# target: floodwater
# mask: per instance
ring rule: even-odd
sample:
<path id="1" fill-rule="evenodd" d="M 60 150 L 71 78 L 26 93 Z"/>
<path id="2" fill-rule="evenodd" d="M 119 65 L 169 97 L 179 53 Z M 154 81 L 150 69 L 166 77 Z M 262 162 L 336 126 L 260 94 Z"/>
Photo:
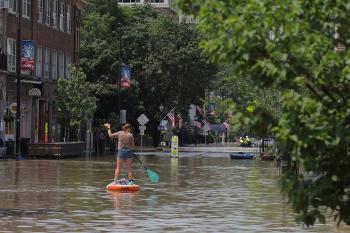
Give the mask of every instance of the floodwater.
<path id="1" fill-rule="evenodd" d="M 106 191 L 106 185 L 111 182 L 114 171 L 114 159 L 112 155 L 61 160 L 0 160 L 0 232 L 193 232 L 350 232 L 349 228 L 342 226 L 338 228 L 330 221 L 325 225 L 319 224 L 310 228 L 304 227 L 295 223 L 293 213 L 280 193 L 277 183 L 278 175 L 273 162 L 267 162 L 251 160 L 231 160 L 228 155 L 210 154 L 180 154 L 180 158 L 172 158 L 168 155 L 142 155 L 141 160 L 160 175 L 160 181 L 157 185 L 150 182 L 143 168 L 135 161 L 133 166 L 135 178 L 141 187 L 140 192 L 128 193 L 113 193 Z"/>

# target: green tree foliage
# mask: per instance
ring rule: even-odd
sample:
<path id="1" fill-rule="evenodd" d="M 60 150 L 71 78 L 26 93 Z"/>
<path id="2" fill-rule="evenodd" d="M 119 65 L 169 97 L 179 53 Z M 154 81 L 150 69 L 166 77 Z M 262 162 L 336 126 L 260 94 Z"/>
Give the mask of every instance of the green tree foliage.
<path id="1" fill-rule="evenodd" d="M 103 82 L 106 91 L 99 97 L 98 109 L 96 117 L 102 118 L 107 116 L 109 112 L 117 112 L 118 100 L 117 76 L 119 61 L 119 40 L 121 36 L 121 54 L 122 62 L 132 66 L 132 85 L 130 89 L 121 91 L 121 106 L 128 111 L 127 119 L 133 123 L 140 113 L 145 113 L 150 119 L 151 127 L 147 127 L 147 131 L 152 130 L 157 136 L 156 128 L 159 116 L 159 107 L 162 103 L 167 111 L 176 106 L 176 111 L 187 115 L 188 106 L 192 103 L 199 103 L 200 98 L 204 96 L 204 88 L 210 88 L 212 80 L 215 76 L 216 68 L 208 62 L 208 58 L 198 46 L 200 38 L 194 27 L 186 24 L 178 24 L 174 19 L 159 13 L 150 6 L 128 7 L 116 7 L 116 1 L 91 0 L 83 16 L 82 27 L 81 65 L 87 73 L 90 82 Z"/>
<path id="2" fill-rule="evenodd" d="M 202 44 L 213 60 L 235 64 L 241 72 L 250 77 L 257 88 L 270 88 L 274 86 L 282 92 L 283 106 L 280 118 L 273 118 L 271 112 L 259 106 L 249 109 L 239 117 L 247 124 L 259 126 L 264 131 L 273 131 L 279 141 L 278 150 L 281 155 L 288 157 L 305 170 L 301 173 L 286 171 L 281 179 L 282 189 L 288 196 L 289 201 L 299 215 L 299 219 L 309 226 L 317 220 L 324 222 L 324 208 L 332 210 L 336 220 L 350 224 L 350 170 L 350 107 L 350 53 L 348 49 L 350 45 L 349 13 L 350 5 L 347 1 L 317 1 L 285 0 L 281 1 L 271 0 L 250 0 L 246 1 L 234 0 L 180 0 L 183 9 L 196 14 L 199 20 L 199 28 L 206 38 Z"/>
<path id="3" fill-rule="evenodd" d="M 93 85 L 86 81 L 86 76 L 81 69 L 74 68 L 73 66 L 72 71 L 72 79 L 59 79 L 58 83 L 57 94 L 58 92 L 57 100 L 58 114 L 58 118 L 61 124 L 65 126 L 70 126 L 78 130 L 79 134 L 79 128 L 81 124 L 92 118 L 95 112 L 96 108 L 96 98 L 93 93 Z"/>

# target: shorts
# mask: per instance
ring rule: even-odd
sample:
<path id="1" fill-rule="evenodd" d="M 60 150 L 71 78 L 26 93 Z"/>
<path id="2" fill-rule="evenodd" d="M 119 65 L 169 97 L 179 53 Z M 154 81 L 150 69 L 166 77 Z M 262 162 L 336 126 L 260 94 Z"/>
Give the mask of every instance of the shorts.
<path id="1" fill-rule="evenodd" d="M 127 159 L 131 159 L 133 155 L 133 153 L 130 149 L 126 148 L 120 148 L 122 149 L 118 149 L 117 155 L 117 159 L 121 159 L 125 160 Z"/>

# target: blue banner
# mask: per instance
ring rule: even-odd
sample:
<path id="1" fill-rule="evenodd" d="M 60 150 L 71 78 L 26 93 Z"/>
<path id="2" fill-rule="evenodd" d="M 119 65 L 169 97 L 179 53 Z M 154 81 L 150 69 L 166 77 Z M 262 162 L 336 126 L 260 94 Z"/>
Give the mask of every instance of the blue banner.
<path id="1" fill-rule="evenodd" d="M 30 40 L 22 40 L 21 43 L 21 70 L 26 71 L 35 71 L 35 56 L 36 46 L 34 41 Z"/>
<path id="2" fill-rule="evenodd" d="M 124 88 L 130 88 L 131 84 L 131 67 L 128 65 L 123 65 L 121 68 L 121 87 Z"/>

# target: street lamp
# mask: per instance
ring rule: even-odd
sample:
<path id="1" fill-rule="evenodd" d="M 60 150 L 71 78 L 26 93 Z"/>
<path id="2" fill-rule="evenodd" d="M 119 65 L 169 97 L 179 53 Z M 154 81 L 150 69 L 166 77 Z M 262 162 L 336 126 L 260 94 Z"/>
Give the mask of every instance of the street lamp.
<path id="1" fill-rule="evenodd" d="M 16 149 L 15 153 L 17 158 L 20 154 L 20 116 L 21 116 L 20 112 L 21 108 L 20 95 L 20 88 L 21 60 L 21 28 L 22 8 L 22 1 L 20 0 L 21 1 L 17 1 L 18 5 L 18 9 L 17 28 L 17 41 L 16 62 L 16 85 L 17 101 L 16 122 L 16 142 L 15 140 Z"/>
<path id="2" fill-rule="evenodd" d="M 160 139 L 160 145 L 162 142 L 162 127 L 161 129 L 162 125 L 161 126 L 162 119 L 160 119 L 159 125 L 160 137 L 159 141 Z M 164 108 L 165 107 L 161 104 L 159 107 L 160 113 L 161 111 L 160 117 L 162 117 Z"/>

